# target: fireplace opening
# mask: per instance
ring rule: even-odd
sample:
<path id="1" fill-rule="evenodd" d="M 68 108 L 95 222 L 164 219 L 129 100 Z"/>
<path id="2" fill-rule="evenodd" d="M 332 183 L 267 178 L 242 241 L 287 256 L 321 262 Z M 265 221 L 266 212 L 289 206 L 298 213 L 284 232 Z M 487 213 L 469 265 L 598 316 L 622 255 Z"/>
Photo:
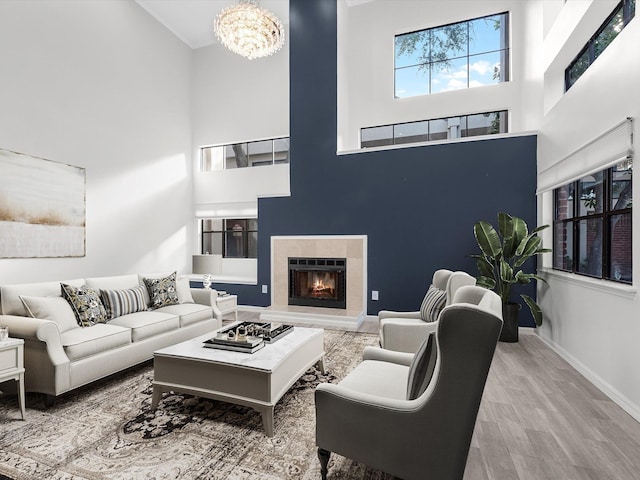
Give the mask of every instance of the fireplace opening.
<path id="1" fill-rule="evenodd" d="M 336 308 L 346 309 L 346 258 L 289 258 L 289 305 Z"/>

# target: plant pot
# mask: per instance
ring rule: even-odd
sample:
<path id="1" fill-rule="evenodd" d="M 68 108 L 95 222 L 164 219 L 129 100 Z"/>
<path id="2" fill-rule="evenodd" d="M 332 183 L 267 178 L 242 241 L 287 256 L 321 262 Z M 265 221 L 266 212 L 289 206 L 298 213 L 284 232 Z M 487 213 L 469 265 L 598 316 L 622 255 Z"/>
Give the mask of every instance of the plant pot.
<path id="1" fill-rule="evenodd" d="M 511 303 L 503 304 L 502 308 L 503 318 L 503 324 L 501 333 L 499 339 L 502 342 L 518 342 L 518 325 L 519 311 L 521 308 L 521 304 Z"/>

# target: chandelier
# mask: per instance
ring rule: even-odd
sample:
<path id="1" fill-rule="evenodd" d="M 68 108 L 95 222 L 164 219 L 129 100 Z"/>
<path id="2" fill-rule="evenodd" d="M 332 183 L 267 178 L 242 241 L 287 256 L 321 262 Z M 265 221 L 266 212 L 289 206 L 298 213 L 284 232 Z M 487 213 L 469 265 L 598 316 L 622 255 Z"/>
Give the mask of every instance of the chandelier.
<path id="1" fill-rule="evenodd" d="M 221 43 L 231 51 L 249 59 L 253 59 L 270 55 L 278 51 L 284 43 L 284 28 L 279 19 L 271 12 L 258 6 L 257 0 L 240 0 L 238 4 L 223 9 L 216 17 L 214 23 L 214 31 Z"/>

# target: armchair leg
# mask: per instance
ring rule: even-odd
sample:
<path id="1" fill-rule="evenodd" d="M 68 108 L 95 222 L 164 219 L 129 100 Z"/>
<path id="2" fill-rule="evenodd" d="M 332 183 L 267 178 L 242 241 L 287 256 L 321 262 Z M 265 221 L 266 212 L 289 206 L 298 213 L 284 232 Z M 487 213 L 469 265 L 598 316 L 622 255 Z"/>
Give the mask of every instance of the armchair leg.
<path id="1" fill-rule="evenodd" d="M 321 466 L 321 470 L 322 480 L 326 480 L 328 471 L 328 463 L 330 458 L 331 452 L 318 447 L 317 453 Z"/>

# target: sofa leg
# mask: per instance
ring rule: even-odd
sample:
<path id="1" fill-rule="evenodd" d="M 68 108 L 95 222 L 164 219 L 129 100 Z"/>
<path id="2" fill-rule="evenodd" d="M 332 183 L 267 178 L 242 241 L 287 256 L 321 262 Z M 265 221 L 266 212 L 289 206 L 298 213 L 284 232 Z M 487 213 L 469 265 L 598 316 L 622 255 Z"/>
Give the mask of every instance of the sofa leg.
<path id="1" fill-rule="evenodd" d="M 53 406 L 54 402 L 56 397 L 53 395 L 45 394 L 45 408 L 49 408 Z"/>
<path id="2" fill-rule="evenodd" d="M 328 463 L 330 458 L 331 452 L 318 447 L 317 453 L 321 466 L 321 470 L 322 480 L 326 480 L 328 471 Z"/>

